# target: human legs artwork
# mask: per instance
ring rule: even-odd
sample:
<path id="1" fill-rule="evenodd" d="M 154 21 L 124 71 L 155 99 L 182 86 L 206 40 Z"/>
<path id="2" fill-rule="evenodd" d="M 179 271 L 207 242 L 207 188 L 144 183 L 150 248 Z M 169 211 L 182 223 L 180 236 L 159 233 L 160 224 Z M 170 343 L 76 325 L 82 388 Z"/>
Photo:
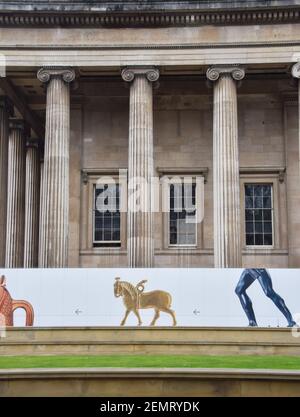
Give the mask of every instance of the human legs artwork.
<path id="1" fill-rule="evenodd" d="M 258 280 L 266 296 L 271 299 L 276 306 L 281 312 L 284 315 L 288 322 L 288 327 L 291 327 L 297 324 L 295 322 L 292 317 L 292 316 L 283 299 L 274 291 L 271 278 L 267 270 L 263 270 L 262 269 L 261 274 L 258 278 Z"/>
<path id="2" fill-rule="evenodd" d="M 253 283 L 255 279 L 247 269 L 245 270 L 244 270 L 240 278 L 236 288 L 235 291 L 237 295 L 238 296 L 243 309 L 249 321 L 249 326 L 257 326 L 257 324 L 253 308 L 251 298 L 247 295 L 246 291 L 249 286 Z"/>
<path id="3" fill-rule="evenodd" d="M 288 327 L 292 327 L 296 324 L 292 317 L 292 316 L 283 299 L 274 291 L 271 278 L 267 270 L 263 269 L 245 269 L 242 274 L 240 278 L 235 291 L 239 298 L 242 306 L 246 314 L 249 321 L 249 326 L 257 326 L 256 320 L 250 297 L 247 295 L 246 290 L 257 278 L 266 296 L 271 299 L 276 306 L 286 318 L 288 322 Z"/>

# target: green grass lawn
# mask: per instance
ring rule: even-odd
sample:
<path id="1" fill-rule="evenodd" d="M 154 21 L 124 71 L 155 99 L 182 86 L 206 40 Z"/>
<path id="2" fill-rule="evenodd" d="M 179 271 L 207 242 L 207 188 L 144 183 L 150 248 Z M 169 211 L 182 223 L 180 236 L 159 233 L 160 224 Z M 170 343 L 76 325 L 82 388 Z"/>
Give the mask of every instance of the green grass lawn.
<path id="1" fill-rule="evenodd" d="M 70 367 L 126 367 L 130 368 L 137 367 L 150 367 L 155 368 L 159 367 L 166 368 L 182 367 L 187 368 L 238 368 L 261 369 L 289 369 L 300 370 L 300 357 L 282 356 L 206 356 L 184 355 L 122 355 L 115 355 L 111 356 L 0 356 L 0 369 L 21 368 L 54 368 L 61 367 L 65 368 Z"/>

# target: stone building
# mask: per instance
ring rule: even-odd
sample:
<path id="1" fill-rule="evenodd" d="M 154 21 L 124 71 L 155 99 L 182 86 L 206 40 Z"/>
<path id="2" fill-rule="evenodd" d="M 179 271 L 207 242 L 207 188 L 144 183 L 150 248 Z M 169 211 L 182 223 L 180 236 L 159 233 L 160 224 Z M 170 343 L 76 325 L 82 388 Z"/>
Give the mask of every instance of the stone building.
<path id="1" fill-rule="evenodd" d="M 262 266 L 271 267 L 300 267 L 300 214 L 298 82 L 300 69 L 300 0 L 136 1 L 78 1 L 21 0 L 17 1 L 0 1 L 0 85 L 1 91 L 0 124 L 0 265 L 8 267 L 214 267 Z M 161 208 L 153 212 L 121 209 L 129 200 L 128 183 L 133 190 L 137 177 L 148 181 L 140 190 L 140 199 L 149 207 L 159 196 Z M 151 177 L 158 178 L 158 192 L 147 185 Z M 115 201 L 115 207 L 110 210 L 104 195 Z M 203 221 L 195 221 L 201 206 L 204 214 Z M 165 201 L 169 210 L 163 212 L 161 201 Z"/>

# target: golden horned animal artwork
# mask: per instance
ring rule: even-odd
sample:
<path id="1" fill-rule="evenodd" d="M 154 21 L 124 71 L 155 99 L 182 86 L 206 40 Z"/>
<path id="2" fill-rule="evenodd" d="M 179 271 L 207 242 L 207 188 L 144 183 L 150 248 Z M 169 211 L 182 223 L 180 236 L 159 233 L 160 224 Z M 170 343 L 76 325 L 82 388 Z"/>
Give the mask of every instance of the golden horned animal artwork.
<path id="1" fill-rule="evenodd" d="M 139 311 L 141 309 L 145 309 L 152 308 L 156 311 L 154 317 L 150 325 L 154 326 L 160 315 L 160 311 L 165 312 L 171 315 L 173 320 L 173 326 L 177 325 L 175 313 L 171 308 L 172 298 L 168 292 L 157 290 L 148 292 L 144 292 L 144 285 L 148 280 L 141 280 L 136 286 L 126 281 L 121 281 L 119 277 L 116 277 L 114 285 L 114 293 L 115 297 L 123 297 L 123 301 L 126 308 L 125 315 L 121 323 L 122 326 L 125 325 L 128 316 L 131 311 L 137 316 L 139 327 L 142 323 Z"/>
<path id="2" fill-rule="evenodd" d="M 13 319 L 13 314 L 16 309 L 21 308 L 25 309 L 26 315 L 26 326 L 32 326 L 34 321 L 34 311 L 32 306 L 29 302 L 22 300 L 13 300 L 9 292 L 6 287 L 6 280 L 5 276 L 1 276 L 0 281 L 0 326 L 14 326 Z"/>

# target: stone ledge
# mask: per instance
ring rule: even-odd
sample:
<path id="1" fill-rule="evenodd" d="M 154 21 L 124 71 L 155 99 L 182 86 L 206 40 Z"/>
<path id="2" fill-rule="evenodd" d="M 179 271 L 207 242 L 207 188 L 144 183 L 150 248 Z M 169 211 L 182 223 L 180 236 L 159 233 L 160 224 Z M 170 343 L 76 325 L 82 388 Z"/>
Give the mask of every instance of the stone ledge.
<path id="1" fill-rule="evenodd" d="M 45 377 L 82 378 L 86 379 L 91 377 L 96 378 L 109 378 L 129 377 L 146 378 L 150 377 L 159 379 L 167 377 L 168 378 L 217 378 L 244 379 L 261 379 L 300 380 L 300 370 L 281 370 L 259 369 L 246 369 L 224 368 L 110 368 L 105 368 L 24 368 L 0 370 L 0 379 L 36 378 Z"/>
<path id="2" fill-rule="evenodd" d="M 6 334 L 6 338 L 0 339 L 0 354 L 5 355 L 31 355 L 74 354 L 78 355 L 87 354 L 91 355 L 100 354 L 192 354 L 217 355 L 253 355 L 257 354 L 264 355 L 300 355 L 300 338 L 292 336 L 291 329 L 285 328 L 238 328 L 156 327 L 147 327 L 139 328 L 135 327 L 67 328 L 8 328 Z"/>
<path id="3" fill-rule="evenodd" d="M 190 368 L 64 368 L 43 369 L 22 369 L 0 370 L 0 396 L 21 397 L 33 396 L 37 397 L 42 396 L 100 397 L 115 396 L 120 397 L 133 396 L 180 397 L 184 396 L 199 397 L 203 396 L 218 397 L 270 396 L 271 397 L 300 396 L 300 371 L 274 370 L 227 369 L 209 368 L 198 369 Z"/>
<path id="4" fill-rule="evenodd" d="M 145 331 L 150 331 L 154 332 L 158 331 L 177 332 L 178 330 L 183 331 L 197 331 L 201 330 L 210 332 L 211 331 L 234 331 L 239 332 L 243 331 L 247 332 L 267 332 L 271 333 L 276 332 L 290 333 L 292 329 L 283 327 L 278 328 L 276 327 L 249 327 L 245 326 L 237 327 L 227 327 L 213 326 L 209 327 L 201 326 L 178 326 L 174 327 L 164 326 L 145 326 L 141 327 L 133 326 L 127 326 L 123 327 L 119 326 L 67 326 L 61 327 L 49 326 L 37 327 L 31 326 L 33 327 L 10 327 L 5 330 L 11 332 L 30 332 L 34 331 L 41 332 L 49 330 L 52 331 L 60 331 L 64 332 L 67 330 L 75 331 L 79 332 L 83 330 L 99 331 L 100 330 L 109 330 L 125 332 L 132 331 L 142 332 Z"/>
<path id="5" fill-rule="evenodd" d="M 176 340 L 162 341 L 140 340 L 126 341 L 98 341 L 93 340 L 69 341 L 67 340 L 63 341 L 54 339 L 50 341 L 16 341 L 0 343 L 0 348 L 6 346 L 70 346 L 74 345 L 83 346 L 97 346 L 101 345 L 110 346 L 116 346 L 116 344 L 122 346 L 138 346 L 142 345 L 157 346 L 171 346 L 169 345 L 180 346 L 188 345 L 195 346 L 239 346 L 254 347 L 258 346 L 277 347 L 297 347 L 300 343 L 278 342 L 262 342 L 256 341 L 250 342 L 242 341 L 244 342 L 230 341 L 180 341 Z M 300 352 L 300 345 L 299 350 Z"/>

